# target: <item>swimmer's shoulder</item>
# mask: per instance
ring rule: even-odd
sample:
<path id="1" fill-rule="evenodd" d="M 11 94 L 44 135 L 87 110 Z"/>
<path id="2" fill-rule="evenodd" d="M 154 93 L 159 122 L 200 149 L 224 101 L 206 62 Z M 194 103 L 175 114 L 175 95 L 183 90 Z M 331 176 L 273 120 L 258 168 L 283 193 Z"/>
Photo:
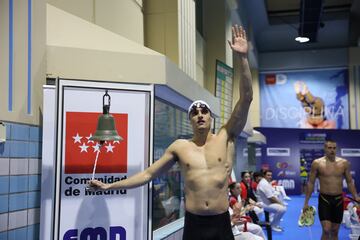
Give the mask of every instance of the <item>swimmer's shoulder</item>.
<path id="1" fill-rule="evenodd" d="M 313 161 L 311 166 L 313 167 L 311 168 L 317 168 L 323 164 L 323 162 L 324 164 L 326 160 L 325 157 L 322 157 L 318 158 Z"/>

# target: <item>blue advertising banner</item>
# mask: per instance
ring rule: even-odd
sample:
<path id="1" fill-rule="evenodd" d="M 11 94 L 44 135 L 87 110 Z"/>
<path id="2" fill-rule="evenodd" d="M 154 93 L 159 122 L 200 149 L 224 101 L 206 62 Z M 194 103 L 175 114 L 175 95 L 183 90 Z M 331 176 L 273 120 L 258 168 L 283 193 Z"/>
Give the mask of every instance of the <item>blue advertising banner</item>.
<path id="1" fill-rule="evenodd" d="M 306 183 L 312 161 L 323 156 L 324 156 L 324 143 L 325 139 L 333 139 L 337 144 L 337 156 L 348 160 L 351 165 L 351 173 L 358 191 L 360 190 L 360 149 L 358 141 L 360 138 L 360 130 L 301 129 L 269 128 L 255 128 L 267 137 L 267 145 L 262 147 L 261 161 L 258 166 L 263 169 L 270 169 L 273 173 L 273 179 L 278 181 L 279 184 L 284 186 L 288 194 L 300 194 L 304 192 L 304 187 Z M 346 192 L 346 182 L 344 178 L 343 182 L 344 190 Z M 318 184 L 316 181 L 315 187 L 315 191 L 319 191 Z"/>
<path id="2" fill-rule="evenodd" d="M 260 80 L 261 112 L 261 127 L 301 128 L 336 129 L 349 129 L 348 75 L 348 69 L 322 69 L 320 70 L 302 71 L 274 72 L 260 73 Z"/>

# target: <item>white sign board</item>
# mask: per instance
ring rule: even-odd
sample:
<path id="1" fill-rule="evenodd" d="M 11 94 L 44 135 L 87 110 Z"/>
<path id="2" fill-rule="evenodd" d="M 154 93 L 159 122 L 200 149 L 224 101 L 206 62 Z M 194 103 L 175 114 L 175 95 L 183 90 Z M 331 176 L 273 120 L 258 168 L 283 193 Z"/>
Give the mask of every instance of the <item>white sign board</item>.
<path id="1" fill-rule="evenodd" d="M 341 148 L 341 156 L 346 157 L 359 157 L 360 155 L 360 149 L 358 148 Z"/>
<path id="2" fill-rule="evenodd" d="M 43 124 L 42 145 L 42 149 L 41 192 L 41 209 L 40 221 L 41 223 L 39 236 L 41 240 L 45 240 L 52 239 L 53 234 L 52 229 L 52 221 L 54 201 L 53 202 L 54 192 L 54 177 L 55 171 L 54 167 L 55 157 L 55 145 L 56 141 L 55 137 L 56 123 L 56 101 L 55 90 L 56 90 L 54 86 L 43 86 Z"/>
<path id="3" fill-rule="evenodd" d="M 290 156 L 290 148 L 269 148 L 271 147 L 267 148 L 267 156 Z"/>
<path id="4" fill-rule="evenodd" d="M 125 240 L 148 239 L 151 231 L 150 227 L 149 189 L 148 185 L 134 189 L 101 191 L 93 192 L 86 190 L 87 181 L 91 178 L 96 155 L 99 150 L 97 143 L 89 139 L 96 130 L 98 116 L 102 114 L 103 98 L 106 89 L 111 98 L 110 113 L 114 116 L 117 130 L 119 134 L 124 140 L 120 141 L 106 142 L 100 149 L 95 178 L 108 183 L 118 180 L 125 179 L 145 169 L 152 160 L 152 133 L 153 85 L 125 84 L 101 82 L 77 81 L 59 79 L 57 87 L 57 123 L 55 197 L 54 222 L 53 239 L 70 240 Z"/>

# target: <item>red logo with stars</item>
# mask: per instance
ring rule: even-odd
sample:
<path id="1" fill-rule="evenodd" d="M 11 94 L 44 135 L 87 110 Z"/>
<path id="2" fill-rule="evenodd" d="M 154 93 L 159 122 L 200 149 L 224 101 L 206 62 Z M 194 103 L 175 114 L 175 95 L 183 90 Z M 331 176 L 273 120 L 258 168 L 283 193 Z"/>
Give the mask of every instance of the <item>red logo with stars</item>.
<path id="1" fill-rule="evenodd" d="M 77 112 L 66 112 L 65 161 L 65 174 L 73 174 L 92 173 L 97 152 L 100 151 L 96 169 L 96 173 L 127 173 L 127 144 L 128 114 L 112 114 L 115 120 L 116 128 L 119 135 L 124 139 L 121 141 L 107 141 L 100 147 L 99 143 L 91 140 L 92 135 L 96 130 L 98 118 L 101 113 Z"/>

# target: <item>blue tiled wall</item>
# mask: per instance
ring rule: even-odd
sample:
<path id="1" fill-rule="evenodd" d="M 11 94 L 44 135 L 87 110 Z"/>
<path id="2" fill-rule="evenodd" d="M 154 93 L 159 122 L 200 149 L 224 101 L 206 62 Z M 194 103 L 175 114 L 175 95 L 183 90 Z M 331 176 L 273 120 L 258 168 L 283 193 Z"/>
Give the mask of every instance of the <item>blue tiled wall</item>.
<path id="1" fill-rule="evenodd" d="M 10 123 L 6 123 L 6 143 L 0 143 L 0 239 L 1 240 L 17 240 L 21 239 L 28 240 L 39 240 L 40 195 L 41 173 L 41 160 L 42 132 L 40 127 L 23 124 Z"/>
<path id="2" fill-rule="evenodd" d="M 7 194 L 9 191 L 9 176 L 0 176 L 0 194 Z"/>
<path id="3" fill-rule="evenodd" d="M 6 232 L 0 232 L 0 240 L 7 240 L 8 238 L 7 237 L 8 233 Z"/>
<path id="4" fill-rule="evenodd" d="M 0 197 L 0 214 L 7 212 L 8 212 L 8 210 L 9 196 L 6 194 L 1 194 Z"/>
<path id="5" fill-rule="evenodd" d="M 13 194 L 9 195 L 9 212 L 14 211 L 26 209 L 28 208 L 28 203 L 27 205 L 28 199 L 28 193 L 19 193 L 17 194 Z"/>

